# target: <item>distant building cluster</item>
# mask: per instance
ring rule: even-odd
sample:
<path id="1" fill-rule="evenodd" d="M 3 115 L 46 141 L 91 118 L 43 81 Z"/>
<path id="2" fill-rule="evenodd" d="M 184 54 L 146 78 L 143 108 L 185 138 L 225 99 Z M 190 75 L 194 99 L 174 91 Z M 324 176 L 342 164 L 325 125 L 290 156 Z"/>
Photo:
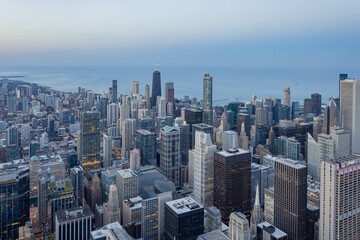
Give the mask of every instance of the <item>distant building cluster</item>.
<path id="1" fill-rule="evenodd" d="M 339 95 L 324 101 L 319 93 L 313 93 L 302 102 L 292 101 L 290 87 L 284 86 L 283 99 L 267 97 L 262 100 L 254 95 L 246 102 L 233 101 L 223 106 L 215 106 L 213 98 L 213 77 L 206 73 L 203 78 L 203 100 L 184 96 L 181 100 L 175 97 L 175 82 L 166 82 L 162 91 L 161 75 L 158 69 L 153 72 L 152 86 L 146 85 L 141 96 L 141 82 L 133 81 L 130 94 L 118 93 L 118 80 L 113 80 L 108 90 L 100 93 L 80 87 L 77 92 L 64 92 L 2 77 L 0 91 L 0 239 L 119 240 L 217 240 L 221 239 L 238 240 L 268 239 L 291 240 L 324 239 L 360 239 L 360 82 L 342 73 L 339 77 Z"/>

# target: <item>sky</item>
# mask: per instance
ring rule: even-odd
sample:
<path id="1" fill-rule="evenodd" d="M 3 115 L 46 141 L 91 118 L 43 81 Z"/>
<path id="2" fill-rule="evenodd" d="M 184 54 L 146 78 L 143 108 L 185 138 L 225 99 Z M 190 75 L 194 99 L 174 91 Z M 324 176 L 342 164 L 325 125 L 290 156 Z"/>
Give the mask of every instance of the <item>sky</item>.
<path id="1" fill-rule="evenodd" d="M 85 66 L 98 65 L 143 66 L 153 65 L 159 57 L 162 66 L 203 66 L 208 62 L 209 66 L 248 67 L 336 68 L 341 69 L 351 68 L 358 69 L 360 64 L 359 56 L 360 50 L 360 1 L 356 0 L 304 0 L 300 1 L 278 0 L 185 0 L 181 1 L 145 0 L 128 1 L 114 0 L 64 0 L 60 1 L 38 0 L 27 1 L 13 0 L 0 0 L 0 64 L 11 66 L 18 65 Z"/>

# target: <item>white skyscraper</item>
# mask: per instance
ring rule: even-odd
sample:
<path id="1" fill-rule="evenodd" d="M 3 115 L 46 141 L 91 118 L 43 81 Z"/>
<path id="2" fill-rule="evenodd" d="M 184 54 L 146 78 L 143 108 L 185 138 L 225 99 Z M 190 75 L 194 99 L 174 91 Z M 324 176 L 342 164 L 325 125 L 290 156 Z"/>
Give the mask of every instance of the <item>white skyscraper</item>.
<path id="1" fill-rule="evenodd" d="M 113 137 L 105 134 L 103 136 L 103 167 L 110 167 L 112 164 L 112 155 L 113 141 Z"/>
<path id="2" fill-rule="evenodd" d="M 166 115 L 166 99 L 164 97 L 158 96 L 157 99 L 157 105 L 158 117 L 165 117 Z"/>
<path id="3" fill-rule="evenodd" d="M 322 162 L 321 169 L 321 182 L 320 189 L 321 193 L 320 204 L 319 235 L 319 239 L 333 240 L 338 239 L 359 239 L 360 213 L 359 209 L 360 197 L 360 185 L 358 185 L 360 173 L 360 160 L 358 156 L 349 155 L 349 156 Z"/>
<path id="4" fill-rule="evenodd" d="M 140 167 L 140 153 L 138 149 L 133 149 L 130 153 L 130 169 L 134 171 Z"/>
<path id="5" fill-rule="evenodd" d="M 133 147 L 133 137 L 135 133 L 136 129 L 136 119 L 126 119 L 122 121 L 121 133 L 122 139 L 122 152 L 123 154 L 128 151 Z"/>
<path id="6" fill-rule="evenodd" d="M 103 220 L 103 224 L 105 225 L 118 221 L 120 224 L 121 220 L 121 214 L 120 210 L 119 203 L 117 188 L 115 184 L 112 184 L 110 187 L 109 195 L 109 199 L 107 203 L 105 203 L 103 208 L 104 210 Z"/>
<path id="7" fill-rule="evenodd" d="M 340 82 L 340 108 L 342 124 L 345 130 L 350 131 L 352 136 L 352 144 L 351 142 L 352 153 L 360 153 L 360 81 L 356 81 L 355 79 L 348 79 Z"/>
<path id="8" fill-rule="evenodd" d="M 240 212 L 234 212 L 230 214 L 229 231 L 229 236 L 231 240 L 250 240 L 250 234 L 249 223 L 245 215 Z"/>
<path id="9" fill-rule="evenodd" d="M 319 157 L 319 146 L 317 142 L 312 136 L 310 133 L 307 133 L 307 142 L 306 140 L 307 146 L 307 153 L 308 171 L 308 175 L 312 176 L 315 181 L 319 181 L 320 179 L 320 169 L 321 163 Z"/>
<path id="10" fill-rule="evenodd" d="M 286 86 L 284 88 L 284 95 L 283 97 L 284 105 L 286 105 L 290 107 L 291 98 L 290 95 L 290 87 Z"/>
<path id="11" fill-rule="evenodd" d="M 236 148 L 236 150 L 239 146 L 238 141 L 238 136 L 236 132 L 234 131 L 224 131 L 222 135 L 222 149 L 226 151 L 227 150 Z"/>
<path id="12" fill-rule="evenodd" d="M 352 134 L 348 131 L 344 130 L 344 129 L 339 127 L 335 127 L 330 130 L 330 134 L 332 138 L 335 142 L 335 157 L 340 157 L 350 155 L 351 135 Z"/>
<path id="13" fill-rule="evenodd" d="M 239 138 L 239 148 L 241 148 L 247 150 L 249 145 L 249 140 L 247 135 L 246 137 L 245 126 L 244 122 L 242 122 L 241 126 L 241 130 Z"/>
<path id="14" fill-rule="evenodd" d="M 112 103 L 107 106 L 107 125 L 110 126 L 114 124 L 116 125 L 119 118 L 119 114 L 120 110 L 119 109 L 119 105 L 116 103 Z"/>
<path id="15" fill-rule="evenodd" d="M 120 107 L 120 112 L 119 123 L 118 121 L 120 132 L 122 129 L 122 124 L 123 120 L 131 118 L 130 117 L 130 108 L 128 104 L 127 103 L 123 103 Z"/>
<path id="16" fill-rule="evenodd" d="M 121 210 L 123 206 L 123 200 L 128 199 L 138 196 L 138 176 L 130 169 L 126 169 L 124 170 L 120 170 L 116 172 L 116 185 L 118 192 L 119 203 Z"/>
<path id="17" fill-rule="evenodd" d="M 197 131 L 195 138 L 195 148 L 189 151 L 193 151 L 194 189 L 194 198 L 199 202 L 205 207 L 209 207 L 213 205 L 213 189 L 214 181 L 213 183 L 214 175 L 214 154 L 216 151 L 216 145 L 212 144 L 211 138 L 210 134 L 199 131 Z"/>

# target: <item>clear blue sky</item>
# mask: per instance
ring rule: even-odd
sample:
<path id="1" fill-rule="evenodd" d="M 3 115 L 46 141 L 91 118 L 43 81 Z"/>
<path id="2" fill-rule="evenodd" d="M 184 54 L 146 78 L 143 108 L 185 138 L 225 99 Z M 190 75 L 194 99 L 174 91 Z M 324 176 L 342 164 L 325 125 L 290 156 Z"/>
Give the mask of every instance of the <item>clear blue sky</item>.
<path id="1" fill-rule="evenodd" d="M 232 1 L 206 0 L 177 1 L 143 0 L 128 1 L 114 0 L 64 0 L 60 1 L 42 0 L 0 0 L 0 65 L 109 65 L 140 66 L 151 65 L 159 56 L 162 65 L 175 66 L 204 66 L 207 59 L 211 66 L 274 67 L 358 68 L 360 61 L 360 1 L 356 0 L 335 1 L 331 0 L 304 0 L 300 1 L 278 0 L 236 0 Z"/>

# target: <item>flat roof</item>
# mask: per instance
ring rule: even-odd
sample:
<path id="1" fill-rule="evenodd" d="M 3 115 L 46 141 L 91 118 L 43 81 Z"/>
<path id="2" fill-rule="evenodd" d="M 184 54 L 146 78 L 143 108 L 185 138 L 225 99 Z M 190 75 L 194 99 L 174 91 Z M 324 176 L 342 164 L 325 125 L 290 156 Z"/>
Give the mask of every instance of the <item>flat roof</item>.
<path id="1" fill-rule="evenodd" d="M 235 149 L 231 149 L 224 151 L 225 150 L 217 152 L 217 154 L 221 155 L 225 157 L 233 156 L 247 153 L 251 153 L 249 151 L 239 148 Z"/>
<path id="2" fill-rule="evenodd" d="M 214 231 L 200 235 L 198 238 L 198 240 L 223 240 L 230 239 L 227 236 L 220 231 L 218 230 L 216 230 Z"/>
<path id="3" fill-rule="evenodd" d="M 278 162 L 286 165 L 293 168 L 300 169 L 306 168 L 307 166 L 302 164 L 301 161 L 294 160 L 286 158 L 278 158 L 274 160 L 276 161 L 274 162 Z"/>
<path id="4" fill-rule="evenodd" d="M 186 213 L 189 212 L 200 209 L 203 209 L 203 206 L 196 202 L 193 198 L 189 197 L 184 197 L 186 198 L 183 198 L 167 202 L 165 204 L 172 209 L 175 213 L 180 214 Z"/>

